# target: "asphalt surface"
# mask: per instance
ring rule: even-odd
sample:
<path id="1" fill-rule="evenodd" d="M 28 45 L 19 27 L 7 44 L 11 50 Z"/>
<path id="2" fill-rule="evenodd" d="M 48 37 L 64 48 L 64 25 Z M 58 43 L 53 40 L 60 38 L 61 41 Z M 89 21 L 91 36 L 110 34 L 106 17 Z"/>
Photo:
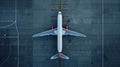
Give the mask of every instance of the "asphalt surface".
<path id="1" fill-rule="evenodd" d="M 88 36 L 85 38 L 76 37 L 70 36 L 64 36 L 63 43 L 63 53 L 71 58 L 68 60 L 64 60 L 60 61 L 56 60 L 50 60 L 51 56 L 57 53 L 57 40 L 56 36 L 48 36 L 37 38 L 32 38 L 33 34 L 49 30 L 51 25 L 57 26 L 56 18 L 57 14 L 57 8 L 58 7 L 53 4 L 57 4 L 57 0 L 16 0 L 18 1 L 12 0 L 1 0 L 0 3 L 0 67 L 114 67 L 119 67 L 120 65 L 120 53 L 119 55 L 120 49 L 119 50 L 120 44 L 120 29 L 119 31 L 120 25 L 119 26 L 120 16 L 120 1 L 118 0 L 62 0 L 62 3 L 66 5 L 62 6 L 63 11 L 62 12 L 65 17 L 64 18 L 63 27 L 64 27 L 69 24 L 70 29 L 79 32 L 86 34 Z"/>

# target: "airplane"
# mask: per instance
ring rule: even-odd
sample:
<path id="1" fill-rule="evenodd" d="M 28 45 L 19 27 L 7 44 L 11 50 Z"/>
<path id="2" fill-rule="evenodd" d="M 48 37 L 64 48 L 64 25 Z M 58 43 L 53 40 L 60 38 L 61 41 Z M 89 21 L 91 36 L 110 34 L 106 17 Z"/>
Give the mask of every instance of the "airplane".
<path id="1" fill-rule="evenodd" d="M 44 32 L 38 33 L 33 35 L 32 37 L 42 37 L 43 36 L 54 35 L 52 36 L 56 35 L 57 37 L 57 49 L 58 53 L 54 55 L 50 58 L 51 60 L 56 59 L 60 59 L 58 60 L 64 59 L 68 60 L 69 58 L 69 57 L 63 54 L 62 51 L 63 41 L 62 43 L 63 39 L 63 36 L 69 35 L 74 36 L 85 37 L 87 36 L 81 33 L 76 32 L 71 30 L 69 30 L 69 26 L 66 26 L 66 28 L 63 28 L 62 25 L 63 20 L 62 19 L 63 15 L 62 17 L 62 11 L 60 10 L 58 11 L 57 20 L 57 28 L 54 28 L 52 25 L 52 29 Z M 61 7 L 60 8 L 61 10 Z"/>

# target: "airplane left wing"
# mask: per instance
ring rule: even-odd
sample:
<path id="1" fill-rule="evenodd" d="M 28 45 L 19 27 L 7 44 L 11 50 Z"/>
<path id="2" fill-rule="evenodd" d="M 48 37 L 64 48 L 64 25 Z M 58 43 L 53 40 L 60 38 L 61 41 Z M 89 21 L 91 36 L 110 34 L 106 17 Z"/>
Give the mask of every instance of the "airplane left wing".
<path id="1" fill-rule="evenodd" d="M 56 29 L 52 29 L 44 32 L 38 33 L 33 35 L 32 37 L 38 37 L 51 35 L 56 35 L 56 33 L 55 33 L 57 29 L 55 28 Z"/>
<path id="2" fill-rule="evenodd" d="M 70 30 L 62 28 L 64 29 L 62 30 L 66 32 L 62 35 L 69 35 L 76 36 L 85 37 L 87 36 L 81 33 L 80 33 Z"/>

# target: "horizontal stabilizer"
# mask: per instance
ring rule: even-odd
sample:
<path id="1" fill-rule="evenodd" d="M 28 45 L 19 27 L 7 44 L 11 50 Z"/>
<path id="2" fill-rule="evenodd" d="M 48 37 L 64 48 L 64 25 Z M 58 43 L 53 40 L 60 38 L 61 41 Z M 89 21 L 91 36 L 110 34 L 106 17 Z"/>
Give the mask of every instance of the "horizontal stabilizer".
<path id="1" fill-rule="evenodd" d="M 56 59 L 64 59 L 68 60 L 69 58 L 69 57 L 65 55 L 64 55 L 62 52 L 60 57 L 59 54 L 59 53 L 54 55 L 50 58 L 51 60 Z"/>

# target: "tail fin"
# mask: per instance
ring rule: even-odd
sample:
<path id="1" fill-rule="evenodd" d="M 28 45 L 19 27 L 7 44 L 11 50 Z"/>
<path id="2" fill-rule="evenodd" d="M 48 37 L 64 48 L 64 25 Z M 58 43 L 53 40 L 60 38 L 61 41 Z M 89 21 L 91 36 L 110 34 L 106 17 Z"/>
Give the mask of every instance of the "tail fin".
<path id="1" fill-rule="evenodd" d="M 59 53 L 54 55 L 50 58 L 51 60 L 56 59 L 61 59 L 59 60 L 64 59 L 68 60 L 70 58 L 62 53 Z"/>

